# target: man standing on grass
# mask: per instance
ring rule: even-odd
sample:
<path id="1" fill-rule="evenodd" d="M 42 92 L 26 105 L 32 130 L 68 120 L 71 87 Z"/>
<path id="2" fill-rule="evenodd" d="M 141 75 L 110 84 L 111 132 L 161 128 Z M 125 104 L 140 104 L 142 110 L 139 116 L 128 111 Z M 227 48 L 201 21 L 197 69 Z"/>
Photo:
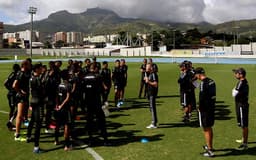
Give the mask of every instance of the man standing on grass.
<path id="1" fill-rule="evenodd" d="M 5 79 L 4 85 L 8 91 L 7 97 L 8 99 L 10 110 L 9 114 L 9 118 L 7 124 L 6 124 L 8 128 L 10 131 L 15 129 L 15 125 L 12 123 L 15 118 L 17 114 L 17 108 L 16 110 L 17 105 L 16 100 L 17 102 L 16 94 L 17 94 L 13 87 L 12 88 L 13 83 L 15 80 L 19 71 L 20 71 L 20 66 L 18 64 L 14 64 L 13 66 L 13 70 L 6 80 Z"/>
<path id="2" fill-rule="evenodd" d="M 145 128 L 152 129 L 157 128 L 157 121 L 158 123 L 156 108 L 156 101 L 158 85 L 158 76 L 156 72 L 154 72 L 151 62 L 146 65 L 146 69 L 147 75 L 145 78 L 145 82 L 147 85 L 147 92 L 150 108 L 152 119 L 152 123 L 148 126 Z"/>
<path id="3" fill-rule="evenodd" d="M 199 100 L 199 106 L 198 110 L 199 114 L 199 122 L 201 127 L 203 127 L 204 135 L 206 143 L 206 145 L 202 147 L 205 149 L 205 153 L 203 155 L 207 157 L 212 157 L 214 156 L 213 149 L 213 132 L 212 128 L 214 124 L 215 117 L 214 113 L 215 111 L 216 91 L 216 86 L 214 81 L 206 76 L 205 73 L 204 69 L 200 67 L 199 67 L 195 69 L 195 71 L 196 77 L 201 81 L 200 85 Z"/>
<path id="4" fill-rule="evenodd" d="M 193 76 L 191 71 L 189 69 L 189 65 L 188 63 L 184 61 L 179 65 L 180 69 L 180 76 L 178 80 L 178 82 L 180 86 L 180 95 L 181 99 L 180 100 L 184 110 L 183 122 L 185 123 L 189 122 L 191 118 L 191 114 L 192 110 L 193 100 L 195 99 L 193 96 L 194 87 L 192 83 Z"/>
<path id="5" fill-rule="evenodd" d="M 64 70 L 62 71 L 61 72 L 61 77 L 63 81 L 59 84 L 58 89 L 58 94 L 56 100 L 56 109 L 55 116 L 56 120 L 55 137 L 55 145 L 58 145 L 59 143 L 59 131 L 61 126 L 64 126 L 64 130 L 65 146 L 64 150 L 67 151 L 68 151 L 72 150 L 72 146 L 70 138 L 70 129 L 72 121 L 71 120 L 70 102 L 72 86 L 71 85 L 68 81 L 69 77 L 68 70 Z"/>
<path id="6" fill-rule="evenodd" d="M 105 61 L 101 64 L 103 64 L 103 66 L 100 74 L 103 81 L 103 84 L 104 88 L 103 86 L 102 101 L 103 101 L 102 104 L 103 104 L 102 108 L 105 114 L 105 116 L 109 116 L 109 112 L 108 107 L 109 106 L 108 99 L 112 83 L 111 82 L 111 71 L 108 67 L 108 63 L 109 62 Z"/>
<path id="7" fill-rule="evenodd" d="M 94 118 L 96 117 L 101 134 L 104 139 L 104 145 L 107 146 L 109 145 L 108 141 L 106 125 L 106 121 L 104 113 L 102 109 L 101 94 L 102 96 L 103 88 L 103 82 L 101 77 L 97 72 L 97 66 L 93 64 L 90 67 L 90 73 L 87 74 L 83 79 L 83 88 L 84 100 L 87 110 L 87 126 L 89 138 L 89 145 L 93 145 L 94 141 L 93 135 L 94 127 Z"/>
<path id="8" fill-rule="evenodd" d="M 140 99 L 143 91 L 143 87 L 144 89 L 144 98 L 146 98 L 146 84 L 144 79 L 146 72 L 147 59 L 145 58 L 144 57 L 143 63 L 140 68 L 141 76 L 140 87 L 138 99 L 139 97 Z"/>
<path id="9" fill-rule="evenodd" d="M 235 78 L 239 80 L 236 86 L 232 91 L 232 95 L 235 99 L 236 111 L 237 116 L 237 120 L 238 126 L 242 128 L 242 136 L 243 134 L 242 140 L 236 140 L 236 142 L 241 143 L 242 143 L 239 147 L 239 148 L 246 149 L 249 147 L 247 146 L 248 140 L 248 125 L 249 105 L 248 101 L 249 91 L 249 87 L 248 82 L 246 78 L 246 72 L 244 68 L 239 68 L 233 70 Z"/>
<path id="10" fill-rule="evenodd" d="M 119 108 L 120 108 L 122 104 L 121 93 L 123 89 L 125 86 L 125 77 L 123 71 L 120 67 L 120 60 L 116 60 L 115 62 L 115 66 L 113 70 L 112 71 L 112 80 L 114 84 L 115 98 L 115 106 Z"/>
<path id="11" fill-rule="evenodd" d="M 124 101 L 125 87 L 127 86 L 128 72 L 127 74 L 128 70 L 128 66 L 126 64 L 125 59 L 121 59 L 120 62 L 120 69 L 123 75 L 122 78 L 123 76 L 123 86 L 120 93 L 120 100 L 121 98 L 120 104 L 123 105 Z"/>
<path id="12" fill-rule="evenodd" d="M 44 110 L 43 111 L 44 90 L 41 78 L 40 76 L 42 72 L 42 64 L 37 64 L 33 65 L 33 72 L 32 76 L 30 80 L 30 87 L 31 99 L 30 104 L 32 108 L 32 115 L 31 120 L 28 127 L 27 132 L 27 141 L 28 143 L 32 140 L 31 139 L 32 130 L 35 122 L 34 144 L 34 148 L 33 152 L 36 153 L 41 153 L 41 151 L 39 147 L 40 132 L 42 123 L 42 119 Z"/>
<path id="13" fill-rule="evenodd" d="M 16 96 L 17 100 L 17 109 L 16 124 L 15 141 L 23 141 L 23 140 L 20 135 L 21 126 L 22 122 L 24 119 L 25 115 L 24 115 L 27 104 L 28 106 L 29 100 L 29 82 L 31 74 L 31 65 L 27 60 L 23 60 L 21 64 L 21 69 L 18 73 L 16 78 L 13 84 L 13 87 L 17 94 Z"/>

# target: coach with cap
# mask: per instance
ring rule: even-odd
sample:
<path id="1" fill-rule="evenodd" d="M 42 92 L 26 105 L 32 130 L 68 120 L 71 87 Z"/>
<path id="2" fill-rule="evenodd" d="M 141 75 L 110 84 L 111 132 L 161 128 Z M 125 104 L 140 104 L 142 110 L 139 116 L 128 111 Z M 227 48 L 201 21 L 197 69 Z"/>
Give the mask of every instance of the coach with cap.
<path id="1" fill-rule="evenodd" d="M 239 80 L 237 84 L 233 90 L 232 91 L 232 95 L 235 99 L 236 111 L 237 116 L 237 120 L 238 126 L 242 128 L 242 140 L 236 140 L 236 142 L 241 143 L 242 143 L 239 147 L 239 148 L 246 149 L 249 147 L 247 146 L 248 140 L 248 126 L 249 108 L 248 98 L 249 96 L 249 87 L 248 82 L 246 78 L 246 72 L 244 68 L 239 68 L 237 69 L 233 69 L 234 74 L 235 78 Z"/>
<path id="2" fill-rule="evenodd" d="M 205 71 L 203 68 L 199 67 L 195 69 L 195 74 L 197 78 L 201 81 L 200 85 L 199 100 L 199 106 L 198 110 L 199 114 L 199 122 L 201 127 L 203 128 L 206 145 L 202 147 L 205 149 L 205 153 L 203 155 L 207 157 L 212 157 L 214 156 L 213 149 L 213 132 L 212 128 L 214 124 L 215 116 L 214 114 L 215 110 L 216 92 L 216 86 L 214 81 L 206 76 Z"/>

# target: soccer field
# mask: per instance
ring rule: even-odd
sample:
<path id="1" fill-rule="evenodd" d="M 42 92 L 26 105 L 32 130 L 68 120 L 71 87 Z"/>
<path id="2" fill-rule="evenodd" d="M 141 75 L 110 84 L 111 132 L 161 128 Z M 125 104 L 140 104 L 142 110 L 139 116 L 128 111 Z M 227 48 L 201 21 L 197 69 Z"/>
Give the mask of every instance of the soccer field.
<path id="1" fill-rule="evenodd" d="M 120 111 L 111 112 L 111 116 L 107 118 L 107 123 L 110 141 L 114 146 L 106 147 L 102 146 L 90 147 L 105 160 L 182 160 L 206 159 L 201 154 L 203 151 L 202 147 L 205 143 L 202 130 L 198 125 L 196 112 L 193 113 L 193 119 L 190 124 L 185 124 L 181 122 L 183 113 L 182 113 L 179 101 L 179 87 L 177 81 L 179 74 L 179 69 L 177 64 L 164 63 L 158 64 L 159 70 L 159 97 L 157 100 L 157 111 L 159 122 L 159 128 L 151 130 L 144 128 L 151 123 L 151 117 L 146 99 L 137 99 L 140 79 L 140 63 L 127 63 L 129 68 L 128 73 L 128 83 L 125 96 L 126 100 Z M 254 160 L 256 155 L 256 109 L 255 105 L 256 101 L 256 83 L 255 79 L 256 71 L 256 65 L 235 65 L 213 64 L 194 64 L 194 67 L 204 67 L 208 76 L 215 80 L 217 88 L 216 119 L 214 129 L 214 146 L 216 155 L 215 159 L 225 159 L 229 160 L 242 159 Z M 44 129 L 41 130 L 42 133 L 40 141 L 40 147 L 48 152 L 37 154 L 32 153 L 33 147 L 33 143 L 15 142 L 13 132 L 8 131 L 5 124 L 9 116 L 2 111 L 9 112 L 6 95 L 7 91 L 2 84 L 11 70 L 12 64 L 0 64 L 1 68 L 0 79 L 1 84 L 0 89 L 0 125 L 0 160 L 34 160 L 38 159 L 43 160 L 93 160 L 94 158 L 89 152 L 88 148 L 85 149 L 83 140 L 88 136 L 81 135 L 73 150 L 68 152 L 64 151 L 62 146 L 55 146 L 53 143 L 54 139 L 53 135 L 43 133 Z M 250 101 L 249 146 L 248 150 L 243 151 L 238 149 L 239 144 L 234 141 L 241 138 L 241 129 L 237 127 L 234 103 L 233 97 L 231 95 L 231 91 L 237 82 L 231 70 L 241 66 L 247 70 L 247 78 L 249 82 L 250 90 Z M 141 138 L 146 138 L 150 141 L 147 143 L 141 143 Z M 113 88 L 109 99 L 113 101 Z M 23 126 L 22 132 L 27 131 Z M 198 95 L 198 88 L 195 93 Z M 83 130 L 80 124 L 80 130 Z M 110 67 L 114 66 L 111 63 Z"/>

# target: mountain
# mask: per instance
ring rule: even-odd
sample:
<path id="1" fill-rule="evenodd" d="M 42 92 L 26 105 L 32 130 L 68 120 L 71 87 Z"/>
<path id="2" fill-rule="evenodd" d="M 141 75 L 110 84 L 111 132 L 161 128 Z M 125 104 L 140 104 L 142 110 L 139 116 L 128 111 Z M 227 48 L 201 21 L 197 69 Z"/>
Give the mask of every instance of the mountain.
<path id="1" fill-rule="evenodd" d="M 253 20 L 247 20 L 233 21 L 220 24 L 216 25 L 215 28 L 216 32 L 224 33 L 228 33 L 235 32 L 248 37 L 249 36 L 256 35 L 256 19 L 251 19 Z"/>
<path id="2" fill-rule="evenodd" d="M 39 31 L 45 33 L 51 34 L 60 31 L 76 31 L 83 32 L 89 34 L 95 34 L 110 33 L 117 32 L 123 30 L 133 31 L 134 32 L 144 30 L 156 30 L 163 29 L 165 25 L 156 22 L 138 19 L 123 18 L 118 15 L 112 11 L 107 10 L 98 8 L 89 9 L 85 12 L 77 14 L 73 14 L 66 11 L 60 11 L 52 14 L 48 16 L 48 18 L 38 21 L 34 21 L 34 29 Z M 27 23 L 19 25 L 5 25 L 4 28 L 5 32 L 12 32 L 29 29 L 30 27 L 30 23 Z"/>
<path id="3" fill-rule="evenodd" d="M 189 29 L 198 28 L 199 31 L 206 32 L 210 30 L 215 31 L 219 33 L 221 32 L 230 33 L 235 31 L 245 35 L 248 34 L 252 34 L 256 27 L 256 20 L 245 20 L 232 22 L 228 22 L 220 24 L 214 25 L 206 22 L 202 22 L 197 24 L 183 23 L 175 23 L 169 22 L 167 23 L 157 22 L 149 20 L 140 19 L 124 18 L 120 16 L 114 12 L 109 10 L 98 8 L 92 8 L 82 13 L 78 13 L 74 14 L 64 10 L 52 14 L 48 16 L 48 18 L 38 21 L 34 21 L 34 29 L 40 31 L 41 36 L 46 35 L 52 34 L 59 31 L 77 31 L 82 32 L 86 34 L 107 34 L 116 33 L 120 31 L 126 31 L 135 33 L 140 32 L 149 33 L 156 30 L 168 29 L 174 29 L 182 31 L 185 31 Z M 30 23 L 27 23 L 19 25 L 4 25 L 4 32 L 14 32 L 29 29 L 30 27 Z M 239 29 L 235 29 L 235 26 L 239 26 Z"/>

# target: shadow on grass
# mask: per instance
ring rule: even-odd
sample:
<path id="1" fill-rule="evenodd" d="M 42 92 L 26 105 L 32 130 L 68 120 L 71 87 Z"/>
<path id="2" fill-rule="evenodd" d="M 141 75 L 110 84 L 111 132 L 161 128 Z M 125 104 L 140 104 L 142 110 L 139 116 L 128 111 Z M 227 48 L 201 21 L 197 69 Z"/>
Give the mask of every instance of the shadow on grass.
<path id="1" fill-rule="evenodd" d="M 181 96 L 179 95 L 161 95 L 156 97 L 159 99 L 164 98 L 179 98 Z"/>
<path id="2" fill-rule="evenodd" d="M 147 142 L 152 142 L 162 140 L 162 138 L 160 138 L 164 136 L 164 134 L 158 134 L 150 136 L 138 136 L 134 134 L 141 132 L 140 130 L 117 130 L 119 131 L 111 132 L 109 134 L 109 142 L 111 143 L 111 147 L 116 147 L 129 144 L 132 143 L 136 143 L 141 142 L 142 139 L 146 139 L 149 141 Z M 99 147 L 103 145 L 103 141 L 102 141 L 101 137 L 97 136 L 94 137 L 94 142 L 92 147 Z M 78 140 L 86 144 L 88 142 L 88 138 L 83 138 Z"/>
<path id="3" fill-rule="evenodd" d="M 159 128 L 169 128 L 186 127 L 191 127 L 195 128 L 200 127 L 199 125 L 198 114 L 197 110 L 194 110 L 192 114 L 194 114 L 193 115 L 189 122 L 185 122 L 169 123 L 164 123 L 160 124 Z M 225 105 L 225 101 L 217 101 L 215 107 L 215 120 L 229 120 L 233 118 L 233 117 L 230 116 L 231 112 L 229 108 L 229 105 Z"/>
<path id="4" fill-rule="evenodd" d="M 111 107 L 110 111 L 116 111 L 116 110 L 120 111 L 134 109 L 149 108 L 149 104 L 148 99 L 145 98 L 143 101 L 143 99 L 135 98 L 128 98 L 130 99 L 126 99 L 124 104 L 120 109 L 112 108 Z M 157 98 L 156 102 L 156 106 L 162 105 L 165 102 L 163 101 L 159 101 L 159 99 L 163 98 L 178 97 L 180 96 L 174 95 L 172 96 L 159 96 L 159 98 Z"/>
<path id="5" fill-rule="evenodd" d="M 215 111 L 215 120 L 229 120 L 233 118 L 234 117 L 229 116 L 231 113 L 229 106 L 230 107 L 229 105 L 225 105 L 225 101 L 218 101 L 216 102 Z"/>
<path id="6" fill-rule="evenodd" d="M 144 108 L 148 108 L 149 103 L 147 98 L 129 98 L 125 100 L 124 104 L 121 108 L 121 110 L 137 109 Z M 158 100 L 156 101 L 157 105 L 160 105 L 164 102 L 162 101 L 158 101 L 160 100 L 158 99 L 169 98 L 176 98 L 180 96 L 178 95 L 165 95 L 161 96 L 157 96 L 157 98 Z"/>
<path id="7" fill-rule="evenodd" d="M 137 136 L 134 134 L 141 131 L 135 130 L 129 130 L 131 131 L 124 130 L 120 130 L 115 132 L 110 133 L 111 138 L 112 137 L 116 137 L 116 138 L 111 140 L 112 146 L 120 146 L 125 145 L 130 143 L 141 142 L 141 140 L 145 138 L 150 142 L 152 142 L 162 140 L 161 136 L 162 137 L 165 135 L 163 134 L 158 134 L 150 136 Z"/>
<path id="8" fill-rule="evenodd" d="M 172 123 L 163 123 L 159 124 L 159 127 L 157 128 L 173 128 L 186 127 L 190 127 L 195 128 L 200 127 L 198 121 L 191 121 L 187 123 L 182 122 Z"/>
<path id="9" fill-rule="evenodd" d="M 64 145 L 57 145 L 59 146 L 55 146 L 54 148 L 47 149 L 43 149 L 44 154 L 45 153 L 54 151 L 62 149 L 64 149 Z"/>
<path id="10" fill-rule="evenodd" d="M 222 149 L 217 149 L 215 150 L 216 154 L 215 157 L 224 157 L 231 156 L 246 155 L 254 155 L 255 157 L 256 153 L 256 147 L 250 147 L 246 150 L 240 150 L 232 148 Z M 227 152 L 223 154 L 218 154 L 218 152 Z"/>

